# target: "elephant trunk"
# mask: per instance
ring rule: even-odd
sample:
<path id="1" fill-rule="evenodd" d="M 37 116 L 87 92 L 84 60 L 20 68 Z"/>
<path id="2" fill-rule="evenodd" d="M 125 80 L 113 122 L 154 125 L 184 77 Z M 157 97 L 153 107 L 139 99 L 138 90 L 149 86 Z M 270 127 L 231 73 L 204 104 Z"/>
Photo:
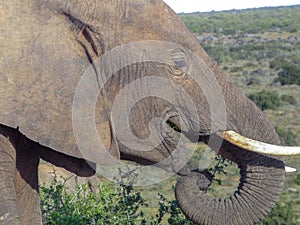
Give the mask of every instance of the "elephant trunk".
<path id="1" fill-rule="evenodd" d="M 255 224 L 264 218 L 271 210 L 277 201 L 284 186 L 285 174 L 285 166 L 282 157 L 272 157 L 245 150 L 226 141 L 224 141 L 218 154 L 236 163 L 240 170 L 240 182 L 238 187 L 233 195 L 225 199 L 217 199 L 207 195 L 205 191 L 209 187 L 203 188 L 203 184 L 207 184 L 211 178 L 206 173 L 193 172 L 187 176 L 183 176 L 178 180 L 175 190 L 176 198 L 180 207 L 187 217 L 198 224 L 234 225 L 247 224 Z M 227 126 L 227 130 L 233 130 L 247 137 L 272 144 L 279 144 L 279 139 L 273 128 L 264 118 L 262 112 L 255 107 L 246 97 L 238 97 L 243 95 L 235 88 L 231 82 L 227 82 L 224 88 L 228 117 Z"/>
<path id="2" fill-rule="evenodd" d="M 254 224 L 258 222 L 266 216 L 275 204 L 282 190 L 284 183 L 284 163 L 280 160 L 273 158 L 242 150 L 233 149 L 231 153 L 231 160 L 238 164 L 240 171 L 240 183 L 237 189 L 233 195 L 225 199 L 216 199 L 207 195 L 203 189 L 198 186 L 206 182 L 211 178 L 198 173 L 193 173 L 187 176 L 180 178 L 176 185 L 175 193 L 179 205 L 187 217 L 198 224 L 234 225 L 247 224 Z M 227 150 L 226 155 L 229 154 Z"/>

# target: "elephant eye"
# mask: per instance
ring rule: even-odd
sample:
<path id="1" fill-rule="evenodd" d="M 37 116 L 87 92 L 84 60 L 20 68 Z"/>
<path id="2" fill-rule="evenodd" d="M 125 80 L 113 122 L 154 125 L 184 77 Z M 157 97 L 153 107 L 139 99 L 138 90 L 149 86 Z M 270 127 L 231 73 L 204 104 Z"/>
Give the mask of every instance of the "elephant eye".
<path id="1" fill-rule="evenodd" d="M 169 58 L 170 62 L 170 64 L 168 69 L 172 75 L 177 76 L 181 76 L 187 73 L 188 67 L 188 61 L 185 53 L 180 49 L 176 49 L 170 51 L 167 57 Z"/>
<path id="2" fill-rule="evenodd" d="M 175 61 L 176 66 L 179 68 L 186 68 L 187 66 L 187 62 L 184 60 L 177 60 L 179 61 Z"/>
<path id="3" fill-rule="evenodd" d="M 169 71 L 172 75 L 177 76 L 182 76 L 186 73 L 184 71 L 177 67 L 170 66 L 169 69 Z"/>

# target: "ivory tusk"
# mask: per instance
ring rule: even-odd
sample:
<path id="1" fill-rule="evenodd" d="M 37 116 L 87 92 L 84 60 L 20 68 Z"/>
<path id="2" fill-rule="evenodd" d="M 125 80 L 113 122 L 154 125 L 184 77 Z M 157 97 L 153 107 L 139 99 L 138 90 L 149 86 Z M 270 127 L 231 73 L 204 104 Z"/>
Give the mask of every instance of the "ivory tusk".
<path id="1" fill-rule="evenodd" d="M 269 144 L 251 139 L 243 136 L 239 134 L 234 131 L 224 131 L 222 132 L 217 132 L 217 135 L 223 139 L 233 144 L 234 145 L 244 149 L 247 150 L 262 154 L 270 155 L 283 156 L 300 155 L 300 147 L 281 146 Z"/>
<path id="2" fill-rule="evenodd" d="M 290 167 L 286 166 L 285 169 L 286 173 L 290 173 L 297 172 L 297 169 Z"/>

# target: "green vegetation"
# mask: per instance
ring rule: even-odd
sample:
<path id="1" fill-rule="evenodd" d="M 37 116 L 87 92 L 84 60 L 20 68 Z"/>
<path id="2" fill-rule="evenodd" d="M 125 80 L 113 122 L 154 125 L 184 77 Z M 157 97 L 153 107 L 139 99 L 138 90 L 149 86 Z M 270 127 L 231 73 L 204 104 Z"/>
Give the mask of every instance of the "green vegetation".
<path id="1" fill-rule="evenodd" d="M 274 59 L 275 60 L 270 61 L 270 68 L 273 69 L 278 70 L 278 78 L 274 79 L 274 83 L 278 82 L 282 85 L 289 85 L 293 84 L 300 85 L 300 56 L 293 56 L 289 58 L 287 58 L 282 56 Z"/>
<path id="2" fill-rule="evenodd" d="M 297 103 L 296 99 L 294 99 L 296 98 L 290 95 L 283 94 L 280 98 L 282 102 L 285 102 L 292 105 L 296 105 Z"/>
<path id="3" fill-rule="evenodd" d="M 58 180 L 57 176 L 54 171 L 54 177 L 52 182 L 47 187 L 45 184 L 40 186 L 40 192 L 42 215 L 44 225 L 90 225 L 121 224 L 131 225 L 140 224 L 155 225 L 162 224 L 164 217 L 171 225 L 182 224 L 193 225 L 181 212 L 175 200 L 167 200 L 163 195 L 159 194 L 160 200 L 158 213 L 155 215 L 144 215 L 142 208 L 149 206 L 139 192 L 133 190 L 131 183 L 134 179 L 134 173 L 128 173 L 122 176 L 125 183 L 117 185 L 110 183 L 99 183 L 98 188 L 96 193 L 91 191 L 86 184 L 79 185 L 75 187 L 75 191 L 70 191 L 65 185 L 67 180 L 63 178 L 64 182 Z"/>
<path id="4" fill-rule="evenodd" d="M 276 129 L 276 131 L 281 141 L 281 144 L 287 146 L 296 146 L 297 144 L 296 139 L 296 135 L 290 130 L 285 130 L 279 127 L 275 127 Z"/>
<path id="5" fill-rule="evenodd" d="M 281 85 L 291 85 L 293 84 L 300 85 L 300 65 L 295 65 L 297 64 L 289 63 L 291 64 L 286 64 L 282 66 L 282 70 L 278 73 L 278 78 L 274 80 L 275 82 L 277 81 L 281 83 Z"/>
<path id="6" fill-rule="evenodd" d="M 259 225 L 285 225 L 283 224 L 290 225 L 296 225 L 298 224 L 295 218 L 295 212 L 292 203 L 287 201 L 286 195 L 288 194 L 284 193 L 283 193 L 280 199 L 269 215 L 261 222 L 260 221 Z"/>
<path id="7" fill-rule="evenodd" d="M 159 213 L 156 217 L 158 218 L 157 222 L 159 223 L 157 224 L 163 224 L 163 217 L 167 214 L 169 215 L 167 219 L 168 224 L 173 225 L 183 225 L 181 224 L 188 225 L 194 225 L 194 223 L 189 220 L 184 216 L 179 207 L 177 204 L 176 200 L 169 200 L 165 197 L 163 195 L 159 194 L 160 199 L 159 206 Z"/>
<path id="8" fill-rule="evenodd" d="M 255 93 L 251 94 L 248 96 L 261 110 L 272 109 L 277 109 L 281 104 L 280 98 L 277 92 L 271 91 L 262 90 L 262 91 Z"/>
<path id="9" fill-rule="evenodd" d="M 237 10 L 218 12 L 183 14 L 180 15 L 183 20 L 199 41 L 202 46 L 213 59 L 218 62 L 220 67 L 224 70 L 241 90 L 261 108 L 268 119 L 276 126 L 276 130 L 281 140 L 282 144 L 291 146 L 300 145 L 300 125 L 299 121 L 300 115 L 300 88 L 299 84 L 300 76 L 300 5 L 287 7 L 268 8 L 245 10 Z M 300 199 L 299 195 L 300 187 L 300 174 L 296 175 L 287 175 L 286 187 L 284 193 L 276 207 L 268 217 L 262 224 L 300 224 Z M 300 157 L 286 157 L 286 164 L 293 166 L 299 170 Z"/>
<path id="10" fill-rule="evenodd" d="M 295 105 L 297 103 L 295 98 L 292 96 L 284 94 L 285 95 L 279 96 L 279 94 L 275 91 L 271 91 L 261 90 L 263 91 L 256 92 L 248 95 L 248 98 L 254 102 L 261 110 L 265 110 L 269 109 L 273 110 L 277 109 L 281 106 L 285 104 Z"/>
<path id="11" fill-rule="evenodd" d="M 99 183 L 97 194 L 91 192 L 85 184 L 77 186 L 74 193 L 71 192 L 64 186 L 65 182 L 58 181 L 56 174 L 52 182 L 49 186 L 40 186 L 41 205 L 43 220 L 43 224 L 52 225 L 61 225 L 66 224 L 70 225 L 91 224 L 134 224 L 134 222 L 140 222 L 140 224 L 144 224 L 147 219 L 139 209 L 140 207 L 146 205 L 140 193 L 132 192 L 132 186 L 121 185 L 117 187 L 114 185 L 110 185 Z"/>
<path id="12" fill-rule="evenodd" d="M 98 188 L 96 192 L 92 192 L 86 184 L 77 185 L 74 191 L 70 191 L 65 185 L 68 179 L 62 179 L 65 181 L 59 181 L 55 172 L 52 182 L 48 185 L 41 185 L 40 190 L 43 224 L 48 225 L 92 225 L 115 224 L 142 225 L 157 225 L 161 224 L 178 225 L 194 225 L 194 223 L 188 220 L 182 213 L 175 199 L 168 200 L 164 195 L 158 193 L 159 196 L 158 211 L 155 215 L 146 215 L 142 210 L 149 205 L 141 194 L 132 187 L 132 182 L 135 178 L 135 174 L 130 172 L 122 175 L 123 182 L 118 185 L 110 183 L 99 183 Z M 280 200 L 269 216 L 259 224 L 264 225 L 287 224 L 291 225 L 296 224 L 294 212 L 292 207 L 292 203 L 288 203 L 284 193 Z M 219 157 L 218 156 L 215 166 L 209 170 L 214 174 L 227 175 L 226 169 L 232 164 L 228 161 Z M 213 188 L 217 185 L 222 185 L 222 181 L 215 178 Z M 300 183 L 300 176 L 295 181 Z M 215 191 L 210 188 L 209 192 L 212 193 Z"/>
<path id="13" fill-rule="evenodd" d="M 197 13 L 185 14 L 181 14 L 182 19 L 186 23 L 189 30 L 196 34 L 211 33 L 222 35 L 232 35 L 240 33 L 249 33 L 258 34 L 266 32 L 278 31 L 279 29 L 285 32 L 294 33 L 300 30 L 300 16 L 299 12 L 300 6 L 295 6 L 291 7 L 266 8 L 245 10 L 239 11 L 240 10 L 235 10 L 220 12 Z"/>
<path id="14" fill-rule="evenodd" d="M 299 13 L 300 5 L 295 6 L 272 8 L 264 8 L 248 10 L 236 10 L 220 12 L 181 14 L 180 16 L 199 41 L 202 46 L 211 57 L 220 64 L 221 67 L 230 74 L 237 85 L 241 88 L 247 88 L 247 94 L 251 93 L 249 87 L 268 87 L 267 89 L 280 85 L 288 85 L 292 84 L 299 85 L 300 67 L 300 42 L 299 38 L 300 32 Z M 279 93 L 282 94 L 290 94 L 288 93 Z"/>
<path id="15" fill-rule="evenodd" d="M 220 45 L 222 44 L 218 42 L 218 46 L 213 46 L 209 45 L 205 40 L 203 43 L 203 47 L 210 56 L 219 63 L 232 62 L 235 60 L 249 60 L 253 59 L 260 60 L 267 58 L 272 58 L 280 56 L 285 52 L 294 52 L 299 50 L 300 46 L 295 45 L 295 46 L 291 45 L 288 43 L 283 44 L 281 40 L 270 40 L 265 43 L 265 42 L 261 37 L 248 34 L 247 36 L 253 38 L 253 41 L 246 42 L 242 42 L 235 46 Z M 234 37 L 238 40 L 242 40 L 240 39 L 246 36 L 243 35 L 238 35 Z M 216 41 L 220 39 L 216 39 Z"/>
<path id="16" fill-rule="evenodd" d="M 300 185 L 300 174 L 298 174 L 296 179 L 295 182 L 296 185 Z"/>

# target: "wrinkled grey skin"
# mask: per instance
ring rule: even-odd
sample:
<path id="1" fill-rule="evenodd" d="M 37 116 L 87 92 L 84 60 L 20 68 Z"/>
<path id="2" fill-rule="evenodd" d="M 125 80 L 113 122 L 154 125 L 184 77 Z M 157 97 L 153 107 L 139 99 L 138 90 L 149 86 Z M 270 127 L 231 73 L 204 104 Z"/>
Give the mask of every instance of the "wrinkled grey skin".
<path id="1" fill-rule="evenodd" d="M 29 1 L 11 0 L 2 0 L 0 4 L 0 72 L 0 197 L 0 224 L 41 224 L 38 191 L 37 169 L 40 158 L 82 176 L 90 176 L 94 174 L 94 163 L 102 163 L 101 153 L 96 152 L 84 158 L 79 150 L 75 140 L 72 125 L 72 106 L 76 87 L 82 75 L 94 59 L 115 47 L 135 41 L 154 40 L 173 42 L 192 52 L 209 68 L 222 90 L 226 105 L 226 124 L 222 124 L 226 130 L 233 130 L 250 138 L 274 144 L 279 144 L 278 138 L 273 128 L 265 119 L 261 111 L 241 93 L 215 65 L 175 13 L 160 0 L 94 0 L 84 1 L 76 0 L 62 1 L 33 0 Z M 190 219 L 199 224 L 255 224 L 271 210 L 279 196 L 284 184 L 284 164 L 281 158 L 276 159 L 238 149 L 228 143 L 224 143 L 219 154 L 239 164 L 241 176 L 240 184 L 234 195 L 225 200 L 212 199 L 202 192 L 209 180 L 208 174 L 196 173 L 183 174 L 176 186 L 176 197 L 181 208 Z M 153 62 L 131 65 L 121 70 L 113 76 L 102 91 L 97 103 L 96 112 L 96 125 L 105 147 L 116 158 L 131 160 L 145 165 L 160 162 L 169 156 L 178 140 L 178 132 L 171 132 L 166 138 L 163 144 L 147 152 L 133 150 L 121 145 L 113 134 L 114 125 L 109 116 L 112 104 L 119 91 L 127 84 L 136 79 L 149 76 L 158 76 L 166 78 L 182 88 L 191 98 L 197 109 L 198 116 L 189 116 L 189 110 L 185 111 L 189 126 L 182 127 L 182 131 L 186 136 L 200 134 L 199 141 L 208 142 L 209 136 L 218 130 L 211 128 L 214 121 L 210 120 L 209 104 L 201 88 L 188 76 L 178 76 L 178 72 L 186 65 L 181 63 L 176 67 Z M 149 135 L 149 121 L 154 117 L 161 117 L 180 127 L 179 121 L 173 116 L 176 111 L 165 101 L 148 97 L 133 109 L 131 119 L 131 130 L 141 140 Z M 205 71 L 199 70 L 199 78 L 204 77 Z M 172 165 L 165 165 L 165 169 L 172 170 Z M 194 124 L 199 124 L 199 130 L 194 130 Z M 213 89 L 215 84 L 208 84 Z"/>

